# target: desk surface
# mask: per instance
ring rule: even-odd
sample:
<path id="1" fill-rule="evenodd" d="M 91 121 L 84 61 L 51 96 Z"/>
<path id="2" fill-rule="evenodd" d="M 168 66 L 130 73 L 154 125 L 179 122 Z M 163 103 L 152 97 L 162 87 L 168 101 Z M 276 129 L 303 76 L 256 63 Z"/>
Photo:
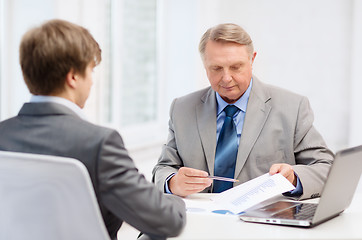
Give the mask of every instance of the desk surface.
<path id="1" fill-rule="evenodd" d="M 356 193 L 350 206 L 343 213 L 336 217 L 313 228 L 302 228 L 281 226 L 265 224 L 249 223 L 239 220 L 237 216 L 213 214 L 206 214 L 187 212 L 187 223 L 181 235 L 175 238 L 169 238 L 174 240 L 179 239 L 195 240 L 198 239 L 218 240 L 237 239 L 362 239 L 362 191 Z M 195 200 L 209 198 L 204 194 L 197 194 L 194 196 Z"/>

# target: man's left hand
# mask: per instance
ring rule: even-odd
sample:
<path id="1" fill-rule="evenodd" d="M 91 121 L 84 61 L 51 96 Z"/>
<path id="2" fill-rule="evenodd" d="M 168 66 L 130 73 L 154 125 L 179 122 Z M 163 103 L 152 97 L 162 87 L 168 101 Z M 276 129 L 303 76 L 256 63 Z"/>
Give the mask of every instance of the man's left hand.
<path id="1" fill-rule="evenodd" d="M 269 172 L 270 175 L 275 175 L 273 174 L 279 173 L 281 174 L 289 181 L 295 186 L 297 185 L 297 178 L 295 174 L 292 166 L 288 164 L 280 163 L 282 164 L 273 164 L 270 169 Z"/>

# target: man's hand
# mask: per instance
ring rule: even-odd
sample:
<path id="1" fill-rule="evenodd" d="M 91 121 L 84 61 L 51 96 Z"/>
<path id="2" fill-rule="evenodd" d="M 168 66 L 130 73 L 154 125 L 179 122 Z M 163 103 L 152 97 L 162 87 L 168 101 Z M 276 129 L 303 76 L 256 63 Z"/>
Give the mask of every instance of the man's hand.
<path id="1" fill-rule="evenodd" d="M 181 167 L 178 172 L 178 173 L 173 176 L 169 181 L 169 188 L 172 193 L 179 196 L 184 197 L 194 193 L 200 192 L 211 185 L 212 181 L 211 179 L 207 178 L 208 174 L 207 172 L 191 168 L 185 167 Z"/>
<path id="2" fill-rule="evenodd" d="M 295 186 L 297 185 L 297 177 L 296 177 L 292 166 L 288 164 L 273 164 L 270 169 L 269 174 L 271 175 L 275 175 L 273 174 L 279 173 L 281 174 Z"/>

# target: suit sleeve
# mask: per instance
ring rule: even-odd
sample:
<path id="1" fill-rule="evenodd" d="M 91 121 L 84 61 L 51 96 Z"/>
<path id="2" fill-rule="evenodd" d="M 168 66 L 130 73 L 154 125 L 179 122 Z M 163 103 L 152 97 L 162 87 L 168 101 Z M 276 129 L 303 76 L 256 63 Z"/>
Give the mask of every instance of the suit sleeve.
<path id="1" fill-rule="evenodd" d="M 165 183 L 166 179 L 172 174 L 177 173 L 178 169 L 183 166 L 183 162 L 179 156 L 176 141 L 173 123 L 172 113 L 175 105 L 176 99 L 172 103 L 170 109 L 169 131 L 168 136 L 167 143 L 163 146 L 161 155 L 156 165 L 153 170 L 153 181 L 160 190 L 164 192 Z"/>
<path id="2" fill-rule="evenodd" d="M 104 141 L 100 153 L 98 167 L 99 181 L 98 185 L 100 190 L 101 200 L 106 208 L 119 218 L 125 221 L 142 232 L 154 238 L 164 238 L 178 235 L 181 231 L 186 221 L 185 205 L 182 199 L 176 196 L 164 194 L 155 187 L 155 185 L 147 181 L 138 171 L 124 146 L 121 136 L 113 130 Z"/>
<path id="3" fill-rule="evenodd" d="M 293 168 L 300 179 L 303 189 L 303 193 L 300 199 L 303 199 L 320 196 L 322 189 L 327 178 L 328 173 L 334 157 L 334 155 L 332 151 L 328 149 L 322 137 L 313 125 L 313 113 L 310 107 L 309 102 L 305 97 L 300 103 L 294 139 L 294 152 L 296 164 Z"/>

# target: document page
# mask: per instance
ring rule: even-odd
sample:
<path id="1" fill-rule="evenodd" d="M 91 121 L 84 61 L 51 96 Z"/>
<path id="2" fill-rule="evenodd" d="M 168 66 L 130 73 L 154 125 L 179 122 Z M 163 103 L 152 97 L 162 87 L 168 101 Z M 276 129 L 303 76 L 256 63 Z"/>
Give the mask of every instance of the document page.
<path id="1" fill-rule="evenodd" d="M 267 172 L 266 174 L 251 180 L 238 186 L 232 188 L 219 194 L 214 195 L 211 199 L 219 209 L 220 208 L 227 210 L 235 214 L 240 213 L 249 208 L 261 202 L 285 192 L 293 190 L 295 188 L 285 177 L 280 174 L 269 175 Z"/>

